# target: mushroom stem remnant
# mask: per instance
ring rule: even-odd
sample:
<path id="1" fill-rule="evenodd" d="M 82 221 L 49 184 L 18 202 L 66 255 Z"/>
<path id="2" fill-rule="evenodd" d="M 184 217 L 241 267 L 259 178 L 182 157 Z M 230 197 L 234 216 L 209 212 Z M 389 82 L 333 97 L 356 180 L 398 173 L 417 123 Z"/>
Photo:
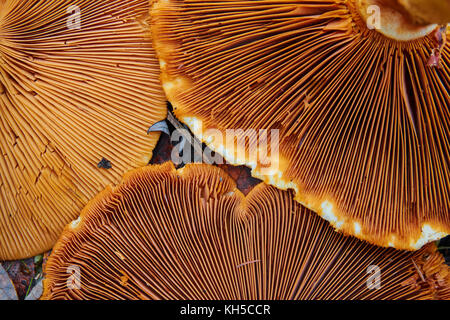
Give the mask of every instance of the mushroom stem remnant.
<path id="1" fill-rule="evenodd" d="M 420 38 L 430 33 L 439 26 L 447 24 L 450 20 L 450 0 L 355 0 L 360 14 L 370 27 L 375 29 L 386 36 L 395 40 L 403 41 L 407 41 Z"/>
<path id="2" fill-rule="evenodd" d="M 411 17 L 413 22 L 419 25 L 436 24 L 447 24 L 450 20 L 450 0 L 397 0 L 402 7 L 409 13 Z"/>

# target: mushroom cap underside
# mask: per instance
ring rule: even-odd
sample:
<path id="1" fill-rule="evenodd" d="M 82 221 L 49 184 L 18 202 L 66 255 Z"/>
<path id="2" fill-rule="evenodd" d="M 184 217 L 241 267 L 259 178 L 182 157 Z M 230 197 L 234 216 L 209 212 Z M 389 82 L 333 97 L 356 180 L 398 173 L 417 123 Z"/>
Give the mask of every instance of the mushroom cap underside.
<path id="1" fill-rule="evenodd" d="M 148 127 L 166 117 L 166 100 L 159 80 L 159 67 L 150 37 L 148 18 L 149 3 L 145 0 L 100 0 L 50 1 L 30 0 L 24 1 L 4 0 L 0 4 L 0 260 L 19 259 L 35 255 L 51 248 L 65 225 L 76 217 L 87 202 L 110 183 L 117 183 L 126 171 L 147 164 L 160 133 L 146 134 Z M 103 157 L 113 166 L 108 170 L 97 167 Z"/>
<path id="2" fill-rule="evenodd" d="M 43 299 L 304 299 L 448 299 L 450 295 L 450 276 L 448 267 L 434 245 L 428 245 L 416 252 L 401 251 L 390 248 L 381 248 L 336 232 L 326 222 L 294 200 L 291 192 L 283 191 L 261 183 L 245 197 L 236 188 L 235 182 L 220 168 L 202 164 L 191 164 L 177 171 L 171 163 L 138 169 L 126 175 L 122 183 L 114 188 L 108 188 L 91 201 L 82 212 L 80 218 L 67 226 L 56 245 L 46 266 Z"/>
<path id="3" fill-rule="evenodd" d="M 177 117 L 186 124 L 201 140 L 231 163 L 251 166 L 253 175 L 279 188 L 295 190 L 297 200 L 329 221 L 336 229 L 381 246 L 415 250 L 450 233 L 450 96 L 450 46 L 444 41 L 449 28 L 442 34 L 438 30 L 418 39 L 407 41 L 394 41 L 369 28 L 359 15 L 354 1 L 297 1 L 278 3 L 267 1 L 243 1 L 211 2 L 171 0 L 154 2 L 151 13 L 154 43 L 161 65 L 163 87 Z M 265 173 L 265 150 L 258 143 L 260 129 L 268 135 L 278 131 L 278 152 L 268 156 L 273 158 L 271 174 Z M 435 67 L 428 65 L 431 54 L 436 56 Z M 231 145 L 227 143 L 229 131 L 236 136 Z"/>

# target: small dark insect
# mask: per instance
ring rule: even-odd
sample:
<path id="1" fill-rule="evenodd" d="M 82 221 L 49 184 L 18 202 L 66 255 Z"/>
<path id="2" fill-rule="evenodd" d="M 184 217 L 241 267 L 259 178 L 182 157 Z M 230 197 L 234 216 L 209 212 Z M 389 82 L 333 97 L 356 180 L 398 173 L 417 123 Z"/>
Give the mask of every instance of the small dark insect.
<path id="1" fill-rule="evenodd" d="M 100 168 L 107 169 L 111 169 L 112 167 L 112 165 L 110 161 L 105 158 L 102 158 L 100 162 L 98 163 L 97 167 Z"/>

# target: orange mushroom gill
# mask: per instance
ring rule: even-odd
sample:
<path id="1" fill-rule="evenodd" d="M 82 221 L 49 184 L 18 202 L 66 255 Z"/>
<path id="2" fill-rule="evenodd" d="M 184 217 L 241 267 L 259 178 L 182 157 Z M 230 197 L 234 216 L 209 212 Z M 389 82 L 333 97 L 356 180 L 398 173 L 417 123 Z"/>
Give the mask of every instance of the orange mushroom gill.
<path id="1" fill-rule="evenodd" d="M 329 221 L 336 229 L 381 246 L 415 250 L 450 233 L 450 46 L 444 40 L 450 28 L 440 28 L 436 25 L 427 32 L 405 41 L 385 36 L 380 30 L 369 29 L 358 0 L 242 1 L 201 1 L 167 0 L 154 2 L 151 13 L 155 47 L 160 61 L 164 89 L 174 108 L 175 115 L 212 149 L 234 164 L 244 164 L 251 167 L 253 175 L 281 189 L 294 189 L 297 200 Z M 275 174 L 262 174 L 262 164 L 247 157 L 237 158 L 235 154 L 258 154 L 258 145 L 243 143 L 231 148 L 207 133 L 216 129 L 225 136 L 228 129 L 279 131 L 279 155 Z M 413 1 L 400 1 L 405 6 Z"/>
<path id="2" fill-rule="evenodd" d="M 88 204 L 81 214 L 80 219 L 67 226 L 56 245 L 46 266 L 43 299 L 308 299 L 450 299 L 450 273 L 435 245 L 428 245 L 416 252 L 400 251 L 389 248 L 381 248 L 336 232 L 322 219 L 295 201 L 291 191 L 282 191 L 264 184 L 259 184 L 245 197 L 236 188 L 234 181 L 219 168 L 207 165 L 193 164 L 177 170 L 171 163 L 141 168 L 126 175 L 122 183 L 114 188 L 108 188 Z"/>
<path id="3" fill-rule="evenodd" d="M 146 134 L 147 128 L 166 117 L 165 97 L 159 79 L 159 67 L 151 42 L 148 21 L 149 2 L 145 0 L 26 0 L 2 0 L 0 4 L 0 261 L 29 257 L 50 249 L 67 223 L 74 219 L 87 202 L 108 184 L 117 183 L 125 171 L 147 164 L 158 139 L 159 133 Z M 107 170 L 96 166 L 103 157 L 109 161 L 111 169 Z"/>

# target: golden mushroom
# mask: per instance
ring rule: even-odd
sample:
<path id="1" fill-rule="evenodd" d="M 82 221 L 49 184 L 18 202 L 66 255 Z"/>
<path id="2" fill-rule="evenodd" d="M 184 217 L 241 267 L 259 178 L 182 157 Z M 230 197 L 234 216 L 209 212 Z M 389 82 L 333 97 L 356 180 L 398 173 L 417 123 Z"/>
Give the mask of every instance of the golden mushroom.
<path id="1" fill-rule="evenodd" d="M 159 67 L 150 39 L 148 21 L 149 2 L 145 0 L 86 0 L 64 1 L 29 0 L 25 1 L 5 0 L 0 2 L 0 260 L 17 259 L 32 256 L 51 248 L 65 225 L 76 217 L 87 202 L 108 184 L 118 182 L 125 171 L 147 164 L 158 139 L 159 133 L 146 134 L 149 127 L 166 116 L 165 98 L 159 80 Z"/>
<path id="2" fill-rule="evenodd" d="M 91 201 L 82 212 L 80 218 L 67 226 L 56 245 L 46 265 L 43 299 L 293 299 L 450 299 L 450 270 L 435 245 L 428 245 L 416 252 L 400 251 L 390 248 L 381 248 L 334 231 L 328 223 L 295 201 L 291 193 L 260 183 L 246 197 L 237 189 L 234 181 L 219 168 L 203 164 L 191 164 L 177 171 L 171 163 L 141 168 L 127 174 L 121 184 L 114 188 L 108 188 Z"/>
<path id="3" fill-rule="evenodd" d="M 213 149 L 235 164 L 245 164 L 252 167 L 254 176 L 280 188 L 295 190 L 297 200 L 329 221 L 336 229 L 378 245 L 413 250 L 450 233 L 450 47 L 445 40 L 449 30 L 443 23 L 450 20 L 449 1 L 378 0 L 252 1 L 201 1 L 167 0 L 154 2 L 151 13 L 155 46 L 161 65 L 163 86 L 178 118 L 184 122 Z M 250 158 L 260 151 L 256 134 L 260 130 L 279 133 L 279 158 L 275 158 L 274 174 L 262 173 L 263 161 Z M 223 142 L 217 130 L 225 136 L 230 129 L 239 130 L 232 144 Z"/>

